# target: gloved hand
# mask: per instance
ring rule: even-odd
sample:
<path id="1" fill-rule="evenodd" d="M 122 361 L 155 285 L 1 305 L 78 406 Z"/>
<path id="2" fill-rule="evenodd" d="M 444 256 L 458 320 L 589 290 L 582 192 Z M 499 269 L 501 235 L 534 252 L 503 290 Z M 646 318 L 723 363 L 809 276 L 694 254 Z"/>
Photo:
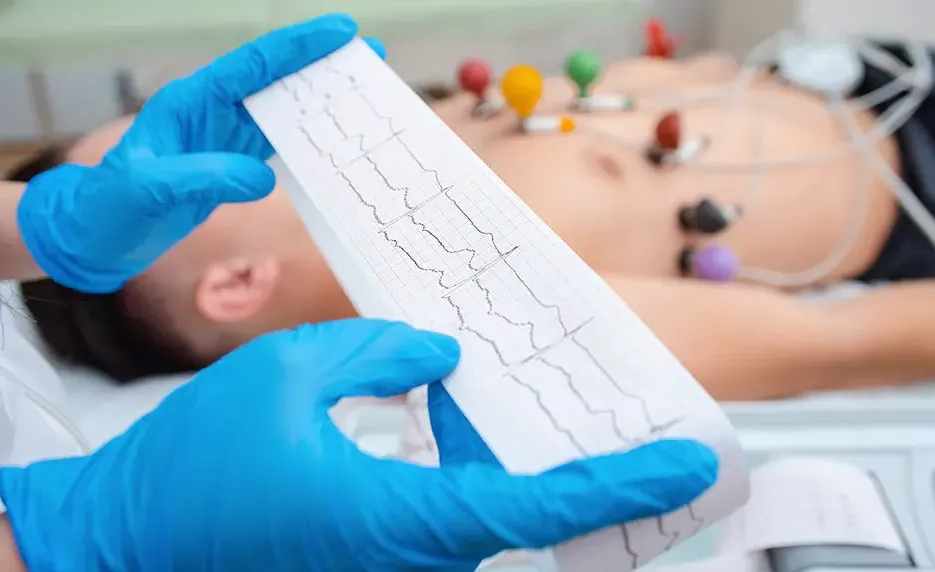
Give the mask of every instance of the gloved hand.
<path id="1" fill-rule="evenodd" d="M 42 462 L 23 469 L 0 469 L 0 493 L 27 569 L 46 572 L 191 570 L 200 572 L 313 571 L 320 572 L 462 570 L 504 549 L 544 547 L 599 528 L 667 511 L 688 503 L 711 483 L 717 468 L 710 452 L 691 442 L 664 442 L 623 454 L 585 460 L 535 476 L 512 476 L 481 463 L 430 469 L 390 459 L 376 459 L 360 451 L 333 424 L 327 411 L 344 396 L 393 396 L 447 376 L 460 358 L 454 339 L 396 323 L 357 319 L 304 327 L 261 337 L 215 363 L 170 395 L 151 413 L 90 457 Z M 648 475 L 653 479 L 649 489 L 639 485 Z"/>
<path id="2" fill-rule="evenodd" d="M 264 163 L 273 153 L 271 146 L 240 103 L 246 97 L 342 47 L 357 34 L 357 24 L 346 15 L 329 15 L 272 32 L 222 57 L 187 78 L 170 83 L 148 101 L 126 134 L 97 168 L 64 165 L 40 175 L 29 183 L 19 205 L 18 221 L 23 241 L 41 269 L 51 278 L 68 287 L 90 293 L 105 293 L 117 290 L 200 224 L 219 203 L 251 201 L 264 197 L 274 188 L 273 171 Z M 381 57 L 384 49 L 377 41 L 368 40 Z"/>
<path id="3" fill-rule="evenodd" d="M 606 525 L 617 524 L 667 513 L 686 505 L 712 485 L 717 477 L 718 463 L 714 452 L 701 444 L 682 440 L 662 440 L 639 447 L 624 455 L 613 455 L 600 460 L 573 463 L 546 473 L 554 477 L 553 489 L 539 500 L 543 503 L 555 502 L 540 514 L 513 515 L 516 520 L 528 519 L 525 529 L 512 530 L 514 543 L 525 548 L 535 548 L 558 544 L 539 542 L 543 536 L 555 539 L 580 535 L 589 530 L 603 528 L 592 526 L 603 518 Z M 443 468 L 452 469 L 474 465 L 484 466 L 491 475 L 497 473 L 506 474 L 499 462 L 461 412 L 441 383 L 428 386 L 428 403 L 431 426 L 437 443 L 440 463 Z M 515 506 L 505 503 L 486 516 L 493 522 L 509 521 Z M 481 559 L 457 567 L 457 572 L 475 571 Z"/>

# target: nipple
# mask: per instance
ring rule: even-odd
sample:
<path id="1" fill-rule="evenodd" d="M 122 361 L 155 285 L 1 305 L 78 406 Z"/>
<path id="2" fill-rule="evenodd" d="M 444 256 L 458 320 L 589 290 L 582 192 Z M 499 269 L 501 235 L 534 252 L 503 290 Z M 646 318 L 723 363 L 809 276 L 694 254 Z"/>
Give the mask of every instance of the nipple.
<path id="1" fill-rule="evenodd" d="M 654 135 L 654 141 L 647 150 L 647 159 L 655 165 L 670 165 L 691 162 L 707 145 L 707 140 L 703 138 L 694 140 L 683 141 L 683 132 L 681 115 L 674 110 L 663 115 L 656 124 Z"/>
<path id="2" fill-rule="evenodd" d="M 507 106 L 520 118 L 520 130 L 526 133 L 567 133 L 575 130 L 575 121 L 569 116 L 538 116 L 533 114 L 541 99 L 543 91 L 543 80 L 540 72 L 531 66 L 521 65 L 510 68 L 501 80 L 500 87 Z"/>
<path id="3" fill-rule="evenodd" d="M 493 74 L 489 65 L 481 59 L 473 58 L 463 61 L 456 72 L 459 86 L 462 90 L 474 95 L 477 100 L 473 112 L 476 117 L 489 117 L 503 110 L 504 106 L 502 101 L 488 99 L 487 93 L 492 81 Z"/>
<path id="4" fill-rule="evenodd" d="M 591 92 L 593 86 L 601 76 L 603 71 L 600 57 L 594 52 L 586 50 L 577 50 L 567 57 L 564 67 L 565 74 L 576 87 L 578 95 L 571 105 L 572 109 L 579 112 L 602 111 L 616 111 L 633 109 L 633 102 L 631 98 L 611 94 L 594 96 Z"/>
<path id="5" fill-rule="evenodd" d="M 693 277 L 708 281 L 721 282 L 727 282 L 732 280 L 738 275 L 740 268 L 739 260 L 735 253 L 728 247 L 716 244 L 708 244 L 696 250 L 691 247 L 686 247 L 682 252 L 679 258 L 679 268 L 682 275 L 688 277 Z"/>

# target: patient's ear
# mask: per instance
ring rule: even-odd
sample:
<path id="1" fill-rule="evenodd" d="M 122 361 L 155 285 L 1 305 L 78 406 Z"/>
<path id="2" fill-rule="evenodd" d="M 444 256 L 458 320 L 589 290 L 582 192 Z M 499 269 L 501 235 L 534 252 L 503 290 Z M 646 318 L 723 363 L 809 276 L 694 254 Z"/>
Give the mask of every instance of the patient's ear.
<path id="1" fill-rule="evenodd" d="M 213 322 L 224 323 L 236 322 L 248 319 L 257 314 L 266 306 L 273 296 L 281 274 L 280 264 L 275 258 L 257 260 L 234 259 L 212 264 L 204 272 L 196 287 L 195 298 L 196 307 L 203 317 Z"/>

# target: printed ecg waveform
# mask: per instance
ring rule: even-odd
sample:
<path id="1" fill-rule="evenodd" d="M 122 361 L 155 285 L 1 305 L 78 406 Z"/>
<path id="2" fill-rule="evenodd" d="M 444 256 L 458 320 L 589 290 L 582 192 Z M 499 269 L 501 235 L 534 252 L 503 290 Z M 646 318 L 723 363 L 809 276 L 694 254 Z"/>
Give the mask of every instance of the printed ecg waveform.
<path id="1" fill-rule="evenodd" d="M 276 113 L 291 120 L 289 139 L 300 150 L 286 159 L 292 170 L 308 173 L 301 185 L 324 185 L 316 194 L 317 206 L 330 212 L 338 233 L 347 236 L 412 324 L 456 334 L 473 363 L 484 362 L 483 372 L 495 378 L 496 393 L 488 399 L 521 400 L 530 404 L 515 421 L 531 434 L 551 434 L 540 444 L 529 442 L 529 449 L 540 447 L 538 454 L 568 459 L 626 449 L 667 434 L 686 420 L 686 408 L 670 399 L 651 399 L 652 389 L 628 376 L 618 355 L 609 355 L 608 348 L 616 332 L 587 299 L 592 293 L 565 279 L 553 265 L 555 254 L 541 245 L 550 240 L 508 196 L 486 180 L 480 170 L 443 149 L 432 148 L 432 139 L 422 132 L 436 127 L 416 120 L 417 114 L 400 112 L 419 103 L 413 93 L 393 94 L 368 85 L 372 74 L 350 73 L 332 60 L 341 53 L 273 85 L 279 104 L 290 104 L 290 110 Z M 708 512 L 690 504 L 684 511 L 618 528 L 623 548 L 621 569 L 633 569 L 704 527 Z M 294 164 L 305 160 L 307 171 Z"/>

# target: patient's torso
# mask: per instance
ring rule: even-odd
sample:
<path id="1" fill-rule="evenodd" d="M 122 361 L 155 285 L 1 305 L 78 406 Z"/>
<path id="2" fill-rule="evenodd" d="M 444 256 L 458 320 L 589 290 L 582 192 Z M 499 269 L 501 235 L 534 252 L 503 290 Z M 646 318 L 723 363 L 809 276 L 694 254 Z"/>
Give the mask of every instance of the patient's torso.
<path id="1" fill-rule="evenodd" d="M 638 93 L 637 110 L 575 116 L 580 129 L 572 134 L 526 135 L 515 132 L 516 118 L 508 113 L 486 120 L 471 117 L 472 99 L 462 95 L 434 106 L 440 115 L 515 191 L 597 271 L 656 276 L 677 276 L 679 255 L 684 247 L 711 239 L 735 249 L 744 265 L 794 272 L 809 268 L 827 256 L 843 238 L 856 206 L 857 190 L 871 171 L 856 153 L 812 164 L 762 170 L 741 168 L 755 161 L 774 162 L 838 150 L 850 139 L 822 99 L 761 77 L 732 100 L 730 94 L 699 104 L 699 96 L 728 88 L 736 72 L 711 61 L 695 64 L 634 60 L 611 67 L 596 92 Z M 829 280 L 855 276 L 872 263 L 888 235 L 898 208 L 884 185 L 874 177 L 870 179 L 869 203 L 857 243 Z M 684 139 L 708 136 L 713 142 L 694 165 L 661 170 L 647 161 L 639 150 L 652 142 L 656 121 L 671 108 L 681 110 Z M 742 203 L 746 214 L 725 232 L 708 239 L 683 233 L 676 218 L 679 207 L 703 197 L 712 198 L 723 204 Z M 550 78 L 537 114 L 565 114 L 573 93 L 571 87 L 563 78 Z M 896 145 L 888 140 L 878 146 L 891 166 L 898 168 Z M 853 114 L 863 131 L 873 127 L 873 115 L 858 110 Z M 618 142 L 601 134 L 619 136 Z M 656 93 L 639 95 L 656 87 Z"/>

